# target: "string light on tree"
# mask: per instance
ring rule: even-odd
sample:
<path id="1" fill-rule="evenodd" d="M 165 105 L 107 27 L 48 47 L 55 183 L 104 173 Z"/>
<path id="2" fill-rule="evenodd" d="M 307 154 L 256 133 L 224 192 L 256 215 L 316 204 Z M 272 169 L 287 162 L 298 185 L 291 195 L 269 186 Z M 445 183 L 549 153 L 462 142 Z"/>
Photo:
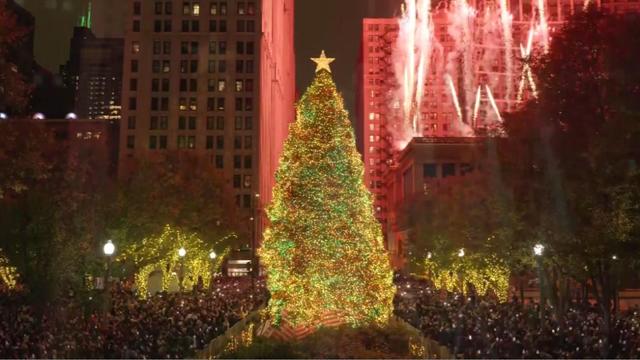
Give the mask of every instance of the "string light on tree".
<path id="1" fill-rule="evenodd" d="M 327 57 L 323 50 L 319 58 L 311 58 L 317 65 L 315 78 L 297 105 L 297 120 L 291 126 L 277 173 L 273 201 L 266 211 L 271 224 L 266 231 L 260 254 L 268 274 L 267 283 L 271 296 L 268 309 L 274 321 L 278 323 L 285 312 L 287 321 L 297 325 L 316 325 L 328 314 L 335 315 L 353 325 L 386 322 L 392 312 L 392 302 L 395 291 L 392 281 L 392 273 L 387 253 L 384 248 L 380 226 L 374 217 L 371 195 L 363 182 L 364 166 L 355 146 L 355 139 L 349 118 L 331 75 L 330 65 L 335 59 Z"/>

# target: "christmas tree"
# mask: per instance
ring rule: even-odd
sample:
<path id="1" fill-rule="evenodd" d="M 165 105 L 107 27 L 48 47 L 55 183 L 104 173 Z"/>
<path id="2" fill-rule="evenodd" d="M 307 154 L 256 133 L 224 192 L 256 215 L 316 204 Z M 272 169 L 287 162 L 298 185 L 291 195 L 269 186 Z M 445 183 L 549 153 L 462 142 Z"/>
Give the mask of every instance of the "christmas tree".
<path id="1" fill-rule="evenodd" d="M 384 248 L 380 225 L 374 217 L 371 196 L 363 181 L 364 167 L 360 156 L 356 149 L 353 131 L 341 97 L 332 78 L 329 63 L 334 60 L 326 57 L 323 50 L 321 57 L 313 59 L 317 64 L 315 79 L 297 104 L 297 120 L 291 126 L 277 173 L 273 200 L 267 212 L 271 224 L 264 234 L 264 240 L 260 255 L 268 274 L 267 283 L 271 296 L 268 309 L 277 324 L 285 314 L 287 321 L 295 325 L 313 326 L 319 324 L 328 314 L 354 326 L 376 323 L 384 323 L 392 313 L 392 302 L 395 291 L 388 256 Z"/>

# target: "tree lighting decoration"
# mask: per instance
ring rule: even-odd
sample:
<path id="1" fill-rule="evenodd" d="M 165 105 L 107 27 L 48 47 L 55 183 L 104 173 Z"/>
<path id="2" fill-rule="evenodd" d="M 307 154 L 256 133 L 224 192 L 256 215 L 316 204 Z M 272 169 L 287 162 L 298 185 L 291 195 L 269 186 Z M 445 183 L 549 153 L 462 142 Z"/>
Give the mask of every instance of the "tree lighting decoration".
<path id="1" fill-rule="evenodd" d="M 13 289 L 17 284 L 17 280 L 18 274 L 16 268 L 10 265 L 9 261 L 3 253 L 2 249 L 0 249 L 0 283 L 5 284 L 9 289 Z"/>
<path id="2" fill-rule="evenodd" d="M 139 296 L 145 299 L 148 295 L 148 284 L 149 276 L 155 272 L 161 272 L 163 291 L 168 290 L 169 285 L 176 275 L 182 263 L 184 264 L 184 275 L 183 284 L 185 289 L 189 289 L 198 283 L 198 278 L 202 280 L 203 287 L 208 288 L 214 270 L 218 269 L 230 251 L 230 247 L 225 247 L 215 260 L 210 258 L 211 244 L 207 244 L 195 234 L 182 232 L 167 225 L 164 230 L 159 236 L 146 238 L 138 246 L 126 248 L 118 259 L 122 261 L 131 261 L 136 266 L 135 281 Z M 231 234 L 216 242 L 216 244 L 223 243 L 227 238 L 236 236 L 235 234 Z"/>
<path id="3" fill-rule="evenodd" d="M 395 291 L 388 256 L 384 248 L 380 226 L 374 217 L 371 195 L 363 182 L 364 167 L 355 146 L 354 134 L 341 96 L 337 90 L 327 64 L 332 60 L 323 55 L 313 60 L 318 64 L 315 79 L 297 104 L 297 121 L 291 125 L 277 174 L 273 200 L 267 211 L 270 225 L 264 234 L 264 241 L 259 253 L 268 273 L 267 283 L 271 296 L 268 308 L 274 322 L 278 325 L 285 313 L 287 322 L 295 325 L 316 326 L 328 315 L 337 316 L 348 324 L 356 325 L 386 322 L 392 312 L 392 302 Z"/>
<path id="4" fill-rule="evenodd" d="M 479 254 L 465 254 L 465 256 L 460 256 L 460 251 L 444 258 L 438 257 L 433 257 L 425 259 L 425 268 L 427 277 L 432 280 L 436 288 L 451 291 L 461 291 L 464 295 L 468 293 L 470 289 L 469 285 L 473 286 L 479 295 L 485 295 L 491 291 L 497 296 L 500 301 L 506 301 L 508 298 L 510 271 L 507 265 L 495 256 Z"/>

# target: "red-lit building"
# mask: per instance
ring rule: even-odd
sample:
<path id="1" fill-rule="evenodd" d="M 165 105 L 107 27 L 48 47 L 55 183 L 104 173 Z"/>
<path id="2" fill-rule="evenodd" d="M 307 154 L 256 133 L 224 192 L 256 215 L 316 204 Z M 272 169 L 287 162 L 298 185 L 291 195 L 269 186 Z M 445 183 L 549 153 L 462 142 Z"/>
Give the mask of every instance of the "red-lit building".
<path id="1" fill-rule="evenodd" d="M 454 2 L 445 4 L 434 2 L 429 12 L 430 52 L 425 58 L 429 64 L 424 73 L 423 81 L 417 80 L 420 64 L 416 61 L 409 77 L 415 78 L 412 83 L 404 80 L 406 76 L 397 76 L 403 60 L 402 55 L 413 58 L 419 51 L 421 40 L 414 33 L 416 51 L 401 53 L 404 44 L 408 23 L 401 20 L 410 11 L 405 8 L 400 18 L 369 18 L 363 20 L 359 82 L 358 141 L 365 165 L 365 181 L 374 197 L 374 210 L 388 240 L 397 236 L 398 227 L 393 217 L 402 199 L 392 194 L 399 181 L 389 182 L 401 178 L 403 151 L 413 139 L 414 147 L 423 141 L 414 138 L 459 138 L 490 134 L 501 121 L 501 113 L 516 109 L 528 99 L 536 96 L 535 80 L 529 70 L 527 62 L 532 51 L 544 51 L 554 31 L 558 31 L 571 14 L 583 9 L 585 2 L 573 0 L 516 0 L 504 2 L 508 16 L 500 16 L 499 1 L 470 0 L 467 8 L 452 9 Z M 614 12 L 634 11 L 640 8 L 637 2 L 595 0 L 596 5 Z M 408 107 L 404 101 L 403 93 L 419 94 Z M 505 27 L 499 22 L 507 18 L 511 46 L 507 47 Z M 402 127 L 408 123 L 414 126 L 408 131 Z M 429 163 L 430 159 L 421 157 L 420 162 Z M 423 152 L 420 156 L 428 156 L 429 152 Z M 466 36 L 461 29 L 469 30 Z M 420 27 L 413 24 L 417 32 Z M 418 13 L 417 22 L 421 21 Z"/>

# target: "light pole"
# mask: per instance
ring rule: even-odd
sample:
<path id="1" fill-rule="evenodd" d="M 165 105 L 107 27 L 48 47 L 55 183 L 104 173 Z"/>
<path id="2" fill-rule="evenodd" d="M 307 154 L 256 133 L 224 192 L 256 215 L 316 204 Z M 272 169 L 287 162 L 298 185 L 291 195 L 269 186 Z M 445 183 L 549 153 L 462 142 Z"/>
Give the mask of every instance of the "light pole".
<path id="1" fill-rule="evenodd" d="M 545 249 L 544 245 L 538 243 L 534 245 L 533 250 L 536 261 L 538 276 L 539 280 L 540 296 L 540 320 L 543 316 L 544 306 L 546 302 L 545 291 L 545 281 L 542 261 L 542 257 Z"/>
<path id="2" fill-rule="evenodd" d="M 105 307 L 107 311 L 110 311 L 111 305 L 110 280 L 109 281 L 110 276 L 110 272 L 111 262 L 112 257 L 115 252 L 115 246 L 111 240 L 108 240 L 103 247 L 103 252 L 106 257 L 106 268 L 104 281 L 105 303 Z"/>
<path id="3" fill-rule="evenodd" d="M 464 275 L 461 271 L 458 275 L 460 279 L 461 285 L 460 283 L 461 298 L 464 299 L 465 295 L 464 289 L 465 283 Z M 465 251 L 464 248 L 460 248 L 458 251 L 457 255 L 461 260 L 463 259 L 465 255 Z"/>
<path id="4" fill-rule="evenodd" d="M 211 261 L 211 274 L 209 284 L 209 288 L 211 292 L 213 289 L 213 281 L 215 274 L 216 269 L 215 266 L 215 260 L 217 257 L 216 251 L 212 250 L 211 251 L 209 254 L 209 257 Z"/>
<path id="5" fill-rule="evenodd" d="M 181 294 L 183 291 L 184 269 L 184 258 L 186 255 L 186 251 L 183 246 L 178 250 L 178 254 L 180 259 L 179 280 L 179 288 Z"/>

